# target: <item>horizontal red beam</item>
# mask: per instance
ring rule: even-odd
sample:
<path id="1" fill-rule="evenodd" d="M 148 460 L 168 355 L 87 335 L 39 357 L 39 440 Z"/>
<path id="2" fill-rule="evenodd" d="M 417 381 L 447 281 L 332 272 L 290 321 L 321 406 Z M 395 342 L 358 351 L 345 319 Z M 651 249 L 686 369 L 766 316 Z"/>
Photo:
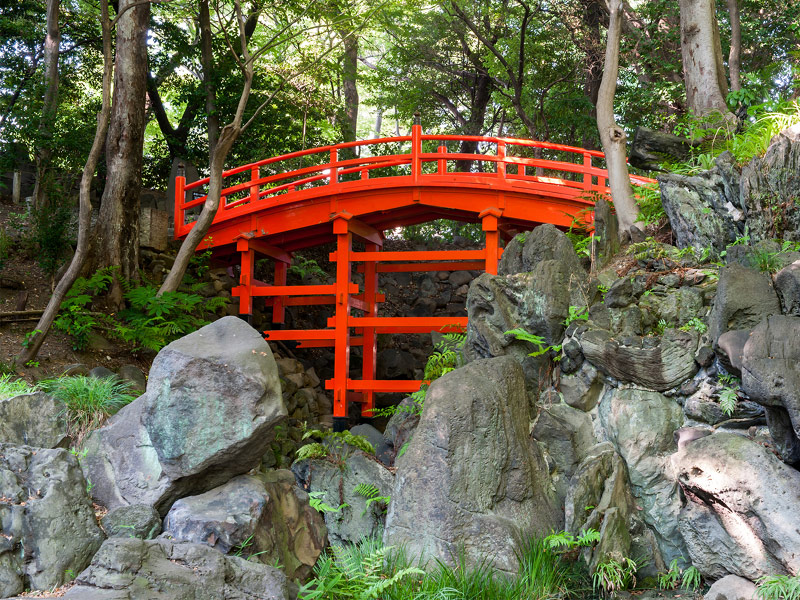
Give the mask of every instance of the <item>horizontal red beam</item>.
<path id="1" fill-rule="evenodd" d="M 249 286 L 249 292 L 251 296 L 256 297 L 283 296 L 312 296 L 336 294 L 336 284 L 329 284 L 326 285 L 286 286 L 260 285 L 253 285 Z M 233 296 L 240 297 L 246 286 L 240 286 L 233 287 L 231 292 Z M 349 289 L 349 293 L 358 293 L 359 289 L 357 284 L 351 283 Z"/>
<path id="2" fill-rule="evenodd" d="M 385 262 L 417 260 L 421 261 L 440 260 L 468 260 L 483 259 L 486 255 L 485 250 L 433 250 L 429 251 L 406 251 L 352 252 L 348 254 L 352 262 Z M 337 261 L 337 252 L 332 252 L 329 256 L 331 261 Z"/>
<path id="3" fill-rule="evenodd" d="M 427 328 L 427 331 L 436 330 L 444 331 L 461 330 L 467 326 L 467 317 L 349 317 L 348 322 L 349 327 L 372 328 L 399 328 L 402 332 L 407 328 L 412 328 L 415 330 Z M 335 317 L 328 318 L 328 327 L 333 327 L 335 323 Z"/>
<path id="4" fill-rule="evenodd" d="M 377 271 L 380 273 L 403 272 L 451 271 L 472 270 L 485 270 L 485 261 L 467 261 L 463 262 L 451 261 L 440 261 L 442 262 L 410 263 L 403 263 L 377 264 Z M 364 265 L 357 265 L 357 272 L 364 272 Z"/>
<path id="5" fill-rule="evenodd" d="M 331 329 L 314 329 L 310 330 L 273 330 L 265 331 L 264 334 L 269 341 L 296 341 L 307 340 L 311 341 L 320 340 L 334 340 L 335 331 Z"/>
<path id="6" fill-rule="evenodd" d="M 347 390 L 358 391 L 391 392 L 405 392 L 409 393 L 417 391 L 422 383 L 422 380 L 356 380 L 348 379 L 346 385 Z M 334 381 L 331 379 L 325 382 L 326 389 L 333 389 Z"/>

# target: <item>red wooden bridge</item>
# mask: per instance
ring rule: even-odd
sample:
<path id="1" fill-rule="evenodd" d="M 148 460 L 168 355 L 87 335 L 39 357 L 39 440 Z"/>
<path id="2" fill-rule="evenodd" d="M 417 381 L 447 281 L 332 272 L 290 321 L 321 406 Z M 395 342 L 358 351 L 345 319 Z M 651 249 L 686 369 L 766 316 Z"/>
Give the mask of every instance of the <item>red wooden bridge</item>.
<path id="1" fill-rule="evenodd" d="M 378 333 L 425 333 L 464 328 L 467 317 L 379 317 L 378 305 L 386 299 L 378 291 L 378 274 L 388 272 L 483 270 L 496 275 L 501 241 L 545 222 L 568 228 L 576 217 L 591 221 L 592 193 L 607 194 L 607 172 L 592 162 L 605 156 L 600 152 L 537 141 L 505 138 L 423 134 L 420 125 L 413 125 L 411 135 L 352 142 L 291 153 L 226 171 L 220 208 L 201 249 L 211 248 L 215 259 L 241 264 L 240 285 L 233 290 L 243 315 L 251 315 L 255 298 L 265 298 L 275 324 L 283 324 L 286 306 L 333 305 L 334 311 L 325 329 L 265 331 L 268 340 L 296 340 L 301 347 L 334 347 L 334 377 L 324 383 L 334 394 L 334 418 L 346 418 L 348 401 L 360 402 L 363 416 L 371 416 L 376 392 L 412 392 L 419 389 L 420 381 L 376 380 L 376 338 Z M 410 252 L 381 252 L 385 231 L 442 218 L 481 224 L 486 240 L 484 249 Z M 337 244 L 329 259 L 336 263 L 336 282 L 328 285 L 286 285 L 292 252 L 333 242 Z M 176 180 L 175 238 L 185 237 L 205 201 L 208 178 L 187 184 L 182 176 Z M 256 257 L 268 257 L 275 263 L 272 284 L 254 279 Z M 350 379 L 350 347 L 362 346 L 362 379 Z M 447 148 L 465 141 L 477 141 L 479 154 L 450 153 Z M 353 263 L 364 273 L 363 289 L 351 280 Z M 363 244 L 364 251 L 353 251 L 353 239 Z M 633 176 L 635 184 L 652 181 Z"/>

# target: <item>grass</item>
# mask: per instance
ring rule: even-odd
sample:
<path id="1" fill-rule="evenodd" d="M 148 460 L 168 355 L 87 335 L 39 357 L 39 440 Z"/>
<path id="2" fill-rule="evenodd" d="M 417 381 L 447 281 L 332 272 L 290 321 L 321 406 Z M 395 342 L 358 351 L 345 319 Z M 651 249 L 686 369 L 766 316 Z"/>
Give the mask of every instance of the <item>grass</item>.
<path id="1" fill-rule="evenodd" d="M 454 559 L 455 567 L 437 560 L 424 563 L 410 561 L 403 550 L 384 547 L 379 539 L 367 539 L 356 545 L 345 547 L 335 546 L 320 558 L 314 570 L 315 578 L 303 587 L 300 594 L 300 600 L 365 600 L 371 598 L 386 600 L 541 600 L 548 598 L 571 598 L 590 590 L 587 575 L 577 565 L 550 548 L 543 539 L 530 539 L 518 543 L 516 553 L 519 564 L 518 574 L 511 576 L 497 572 L 487 558 L 475 565 L 468 565 L 463 548 Z"/>
<path id="2" fill-rule="evenodd" d="M 40 382 L 38 387 L 64 404 L 68 432 L 74 441 L 74 445 L 78 447 L 86 434 L 102 425 L 105 420 L 136 398 L 131 383 L 112 378 L 97 378 L 85 376 L 66 376 Z"/>
<path id="3" fill-rule="evenodd" d="M 4 400 L 10 398 L 20 395 L 34 392 L 36 388 L 25 381 L 10 374 L 0 375 L 0 400 Z"/>

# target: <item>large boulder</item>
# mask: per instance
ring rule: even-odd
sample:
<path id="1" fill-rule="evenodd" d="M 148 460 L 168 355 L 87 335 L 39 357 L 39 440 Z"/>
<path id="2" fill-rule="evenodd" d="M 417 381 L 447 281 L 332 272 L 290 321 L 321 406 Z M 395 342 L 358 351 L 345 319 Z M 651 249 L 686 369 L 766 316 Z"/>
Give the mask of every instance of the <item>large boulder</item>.
<path id="1" fill-rule="evenodd" d="M 498 264 L 498 275 L 511 275 L 533 271 L 537 264 L 545 261 L 554 260 L 564 263 L 568 271 L 573 273 L 575 277 L 581 277 L 585 272 L 571 242 L 564 233 L 551 224 L 545 224 L 537 227 L 532 231 L 517 235 L 508 243 Z"/>
<path id="2" fill-rule="evenodd" d="M 410 556 L 424 556 L 452 563 L 462 548 L 468 564 L 476 564 L 485 559 L 502 571 L 515 573 L 517 562 L 513 552 L 515 535 L 544 535 L 563 527 L 563 514 L 556 505 L 552 488 L 541 452 L 529 435 L 528 405 L 522 369 L 517 361 L 509 356 L 470 363 L 434 381 L 428 391 L 421 419 L 407 450 L 397 461 L 396 479 L 388 514 L 384 539 L 387 545 L 402 546 Z"/>
<path id="3" fill-rule="evenodd" d="M 800 574 L 800 535 L 794 515 L 800 514 L 800 473 L 784 464 L 761 445 L 742 436 L 729 433 L 716 433 L 693 441 L 673 457 L 678 479 L 686 497 L 686 506 L 681 510 L 679 522 L 692 562 L 706 577 L 714 579 L 733 574 L 752 580 L 768 574 Z"/>
<path id="4" fill-rule="evenodd" d="M 796 465 L 800 463 L 800 317 L 788 316 L 773 316 L 761 322 L 752 332 L 744 347 L 742 359 L 742 387 L 751 399 L 765 407 L 768 425 L 775 443 L 785 462 Z"/>
<path id="5" fill-rule="evenodd" d="M 46 590 L 63 585 L 70 579 L 70 573 L 76 573 L 85 568 L 104 540 L 104 535 L 97 525 L 93 509 L 86 490 L 87 485 L 77 459 L 64 449 L 47 449 L 0 444 L 0 522 L 2 529 L 0 540 L 0 597 L 5 598 L 20 593 L 25 589 Z"/>
<path id="6" fill-rule="evenodd" d="M 728 575 L 713 583 L 708 592 L 704 595 L 703 600 L 756 600 L 757 596 L 757 588 L 751 581 L 735 575 Z"/>
<path id="7" fill-rule="evenodd" d="M 800 261 L 796 261 L 777 272 L 775 279 L 775 284 L 781 303 L 781 309 L 784 315 L 800 316 Z"/>
<path id="8" fill-rule="evenodd" d="M 369 502 L 369 496 L 356 491 L 359 485 L 369 485 L 377 489 L 377 494 L 371 494 L 375 497 L 391 498 L 394 485 L 394 474 L 374 458 L 360 451 L 355 451 L 340 464 L 325 459 L 309 461 L 306 484 L 310 493 L 319 493 L 321 500 L 331 507 L 337 508 L 341 506 L 340 510 L 333 512 L 326 512 L 324 516 L 330 542 L 334 544 L 356 543 L 365 537 L 374 537 L 383 530 L 386 516 L 386 502 Z"/>
<path id="9" fill-rule="evenodd" d="M 41 392 L 34 392 L 0 400 L 0 443 L 31 446 L 41 448 L 47 448 L 68 447 L 70 439 L 67 432 L 66 423 L 64 419 L 65 411 L 64 405 L 49 395 Z"/>
<path id="10" fill-rule="evenodd" d="M 168 345 L 159 352 L 151 369 L 146 393 L 117 413 L 106 426 L 92 434 L 86 442 L 87 454 L 85 465 L 93 483 L 92 496 L 110 509 L 129 504 L 150 504 L 164 516 L 176 499 L 189 494 L 207 491 L 257 466 L 274 436 L 274 426 L 287 417 L 276 366 L 269 347 L 258 332 L 237 317 L 226 317 Z"/>
<path id="11" fill-rule="evenodd" d="M 164 533 L 174 540 L 206 544 L 224 553 L 253 558 L 268 565 L 279 561 L 288 577 L 305 579 L 325 546 L 325 527 L 319 514 L 309 506 L 308 495 L 294 485 L 294 476 L 288 471 L 273 471 L 262 477 L 245 475 L 237 477 L 224 485 L 199 495 L 180 499 L 174 504 L 164 520 Z"/>
<path id="12" fill-rule="evenodd" d="M 683 425 L 683 412 L 677 402 L 656 392 L 633 389 L 612 389 L 607 390 L 599 405 L 599 419 L 602 430 L 626 464 L 632 493 L 641 509 L 641 517 L 654 533 L 665 565 L 687 554 L 677 524 L 677 519 L 681 506 L 680 492 L 668 457 L 677 449 L 673 434 Z"/>
<path id="13" fill-rule="evenodd" d="M 224 555 L 208 546 L 184 542 L 178 543 L 163 539 L 143 540 L 132 538 L 114 538 L 105 542 L 93 559 L 91 565 L 78 576 L 75 586 L 66 593 L 64 597 L 83 600 L 296 600 L 297 589 L 280 569 L 237 557 Z"/>
<path id="14" fill-rule="evenodd" d="M 582 352 L 586 359 L 603 372 L 623 382 L 629 382 L 654 390 L 663 391 L 675 387 L 695 374 L 699 368 L 694 359 L 698 344 L 698 334 L 694 331 L 687 332 L 676 329 L 667 329 L 662 336 L 658 337 L 629 335 L 621 337 L 606 329 L 588 328 L 579 338 Z"/>
<path id="15" fill-rule="evenodd" d="M 100 522 L 102 527 L 108 537 L 133 537 L 141 539 L 153 539 L 161 533 L 162 527 L 161 518 L 155 509 L 147 505 L 130 505 L 119 507 L 105 515 Z"/>
<path id="16" fill-rule="evenodd" d="M 717 292 L 708 321 L 709 328 L 708 333 L 717 350 L 719 337 L 729 330 L 750 330 L 768 316 L 780 314 L 780 304 L 771 278 L 768 274 L 734 263 L 720 269 Z"/>

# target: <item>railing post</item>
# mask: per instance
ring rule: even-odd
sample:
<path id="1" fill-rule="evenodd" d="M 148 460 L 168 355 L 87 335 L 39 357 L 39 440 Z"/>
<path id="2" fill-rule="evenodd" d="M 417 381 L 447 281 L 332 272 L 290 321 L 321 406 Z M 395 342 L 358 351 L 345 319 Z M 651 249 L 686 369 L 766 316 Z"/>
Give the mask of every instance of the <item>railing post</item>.
<path id="1" fill-rule="evenodd" d="M 437 171 L 439 175 L 443 175 L 447 173 L 447 163 L 446 159 L 438 159 L 437 162 Z M 447 154 L 448 150 L 446 145 L 442 145 L 437 147 L 437 152 L 441 154 Z"/>
<path id="2" fill-rule="evenodd" d="M 336 148 L 332 148 L 330 152 L 330 169 L 329 167 L 330 174 L 329 181 L 329 185 L 333 185 L 338 184 L 338 167 L 334 165 L 338 164 L 338 152 Z"/>
<path id="3" fill-rule="evenodd" d="M 584 152 L 583 157 L 584 174 L 583 175 L 583 187 L 584 191 L 591 191 L 592 187 L 592 174 L 591 176 L 592 158 L 588 152 Z"/>
<path id="4" fill-rule="evenodd" d="M 185 226 L 185 212 L 182 205 L 185 203 L 185 183 L 186 179 L 184 175 L 179 174 L 176 178 L 175 187 L 175 196 L 174 200 L 175 204 L 174 217 L 174 234 L 175 238 L 182 234 L 182 231 Z"/>
<path id="5" fill-rule="evenodd" d="M 259 185 L 254 185 L 250 187 L 250 202 L 252 203 L 257 201 L 259 197 Z M 258 180 L 260 176 L 259 173 L 259 166 L 255 166 L 251 168 L 251 182 Z"/>
<path id="6" fill-rule="evenodd" d="M 421 140 L 422 130 L 418 113 L 415 113 L 415 119 L 416 121 L 412 127 L 412 178 L 414 182 L 418 182 L 420 178 L 422 170 L 420 155 L 421 153 Z"/>
<path id="7" fill-rule="evenodd" d="M 351 276 L 351 266 L 352 236 L 347 219 L 340 217 L 333 222 L 333 232 L 336 237 L 337 248 L 336 253 L 336 278 L 334 352 L 334 369 L 333 388 L 334 400 L 333 413 L 335 430 L 340 431 L 346 428 L 347 416 L 347 380 L 349 375 L 350 353 L 349 325 L 350 307 L 350 295 L 349 288 Z"/>
<path id="8" fill-rule="evenodd" d="M 503 141 L 498 141 L 497 156 L 500 160 L 497 164 L 497 170 L 498 176 L 502 179 L 506 179 L 506 143 Z"/>

